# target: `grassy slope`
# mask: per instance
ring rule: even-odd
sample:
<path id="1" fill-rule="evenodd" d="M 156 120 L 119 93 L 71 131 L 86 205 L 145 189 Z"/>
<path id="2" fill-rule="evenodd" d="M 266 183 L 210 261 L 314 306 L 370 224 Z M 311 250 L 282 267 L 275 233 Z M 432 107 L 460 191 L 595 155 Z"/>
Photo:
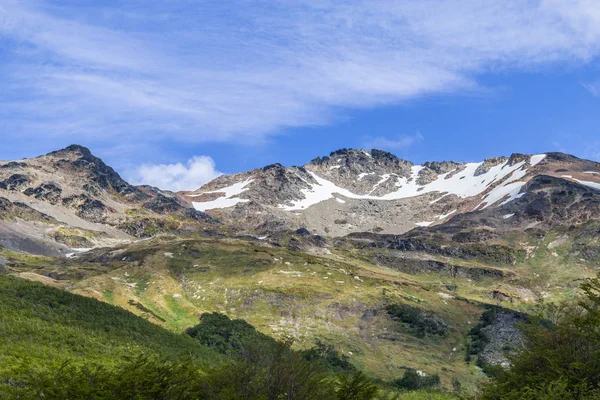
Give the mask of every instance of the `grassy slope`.
<path id="1" fill-rule="evenodd" d="M 298 347 L 311 347 L 317 337 L 336 345 L 337 349 L 350 356 L 355 364 L 373 376 L 388 380 L 402 376 L 405 367 L 418 368 L 430 373 L 440 373 L 446 386 L 458 375 L 467 387 L 483 375 L 474 366 L 464 363 L 463 338 L 481 312 L 479 307 L 464 301 L 439 297 L 439 283 L 379 268 L 340 255 L 314 256 L 237 240 L 175 240 L 168 242 L 142 242 L 129 247 L 120 259 L 143 259 L 139 262 L 121 261 L 98 265 L 99 275 L 73 281 L 70 290 L 127 308 L 157 323 L 162 323 L 154 315 L 164 319 L 166 327 L 178 331 L 195 324 L 198 312 L 221 311 L 235 318 L 243 318 L 265 333 L 275 336 L 291 335 L 297 338 Z M 446 338 L 432 337 L 416 338 L 409 327 L 391 321 L 384 309 L 388 302 L 408 302 L 438 313 L 452 324 L 451 335 Z M 95 268 L 89 264 L 81 265 L 75 264 L 67 267 L 54 265 L 40 266 L 38 272 L 46 274 L 53 268 L 55 273 L 69 275 L 65 270 L 83 271 Z M 141 303 L 154 313 L 145 313 L 129 304 L 131 299 Z"/>
<path id="2" fill-rule="evenodd" d="M 479 281 L 430 274 L 412 275 L 371 265 L 363 254 L 338 250 L 333 254 L 318 256 L 292 252 L 260 243 L 229 239 L 180 239 L 140 242 L 113 252 L 115 261 L 93 263 L 74 260 L 61 264 L 49 259 L 21 260 L 28 267 L 12 268 L 12 272 L 33 271 L 48 274 L 67 280 L 70 290 L 126 308 L 174 331 L 180 331 L 196 323 L 198 312 L 218 311 L 246 320 L 265 333 L 275 336 L 290 335 L 296 337 L 298 347 L 310 347 L 316 338 L 325 339 L 351 358 L 356 365 L 375 377 L 388 380 L 401 376 L 405 367 L 417 368 L 430 373 L 440 373 L 444 385 L 448 388 L 455 377 L 468 389 L 484 376 L 478 368 L 464 362 L 465 335 L 476 323 L 482 311 L 482 304 L 497 304 L 490 294 L 497 289 L 514 297 L 501 305 L 526 311 L 537 298 L 559 299 L 572 295 L 578 285 L 573 279 L 592 275 L 593 271 L 572 254 L 573 238 L 551 249 L 547 248 L 560 234 L 552 234 L 539 240 L 518 236 L 508 238 L 513 244 L 529 249 L 529 255 L 514 265 L 492 266 L 515 271 L 516 277 L 501 279 L 486 278 Z M 450 325 L 450 335 L 445 338 L 431 336 L 416 338 L 409 327 L 390 320 L 385 311 L 385 304 L 401 302 L 419 306 L 444 318 Z M 445 260 L 472 267 L 489 267 L 475 260 Z M 152 311 L 146 312 L 129 304 L 132 299 Z"/>
<path id="3" fill-rule="evenodd" d="M 38 283 L 12 277 L 0 275 L 0 368 L 1 373 L 27 359 L 30 365 L 45 366 L 57 365 L 67 360 L 76 363 L 89 361 L 110 364 L 120 361 L 124 357 L 134 356 L 138 354 L 157 354 L 176 357 L 181 354 L 192 355 L 209 364 L 215 364 L 220 359 L 217 355 L 183 334 L 177 334 L 142 319 L 126 310 Z"/>

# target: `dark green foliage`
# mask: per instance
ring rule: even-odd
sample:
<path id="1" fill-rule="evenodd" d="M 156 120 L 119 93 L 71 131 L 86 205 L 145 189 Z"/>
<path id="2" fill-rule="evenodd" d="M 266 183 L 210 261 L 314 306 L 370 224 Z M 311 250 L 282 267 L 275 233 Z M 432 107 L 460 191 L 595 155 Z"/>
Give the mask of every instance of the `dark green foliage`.
<path id="1" fill-rule="evenodd" d="M 430 375 L 425 375 L 419 372 L 414 369 L 407 369 L 404 374 L 402 378 L 398 379 L 395 383 L 398 387 L 407 390 L 417 390 L 429 388 L 436 388 L 440 386 L 440 378 L 438 374 Z"/>
<path id="2" fill-rule="evenodd" d="M 186 334 L 197 340 L 204 345 L 212 347 L 222 354 L 237 355 L 242 355 L 245 351 L 251 347 L 257 347 L 270 352 L 274 350 L 278 343 L 272 338 L 259 332 L 251 325 L 245 321 L 241 320 L 231 320 L 225 315 L 216 312 L 202 314 L 200 318 L 200 324 L 186 330 Z"/>
<path id="3" fill-rule="evenodd" d="M 108 368 L 99 364 L 88 364 L 81 366 L 66 363 L 57 368 L 33 372 L 32 366 L 24 365 L 18 370 L 13 372 L 12 379 L 13 385 L 0 387 L 0 392 L 9 398 L 30 399 L 101 399 L 105 400 L 136 399 L 199 399 L 205 391 L 204 375 L 194 362 L 189 359 L 174 362 L 156 358 L 140 357 L 120 364 L 117 368 Z"/>
<path id="4" fill-rule="evenodd" d="M 336 398 L 340 400 L 363 400 L 374 399 L 377 395 L 379 391 L 377 387 L 367 378 L 360 372 L 357 372 L 352 375 L 341 375 L 337 384 L 337 389 Z"/>
<path id="5" fill-rule="evenodd" d="M 478 324 L 471 329 L 468 335 L 466 350 L 466 360 L 470 361 L 472 355 L 476 355 L 480 353 L 489 341 L 489 339 L 486 335 L 483 329 L 493 323 L 496 317 L 497 311 L 497 307 L 492 307 L 482 314 L 481 319 Z"/>
<path id="6" fill-rule="evenodd" d="M 490 384 L 485 387 L 482 399 L 594 399 L 600 399 L 600 278 L 588 280 L 582 287 L 586 297 L 580 303 L 547 307 L 544 314 L 539 315 L 537 319 L 546 322 L 523 325 L 522 329 L 527 339 L 527 349 L 512 358 L 512 366 L 508 371 L 498 370 Z"/>
<path id="7" fill-rule="evenodd" d="M 6 385 L 0 385 L 0 397 L 24 399 L 68 399 L 72 400 L 97 399 L 109 400 L 132 399 L 163 399 L 168 400 L 215 399 L 232 400 L 236 399 L 265 400 L 285 399 L 294 400 L 369 400 L 378 398 L 379 389 L 360 372 L 350 376 L 340 376 L 337 382 L 322 372 L 318 364 L 308 362 L 290 349 L 291 341 L 278 343 L 275 352 L 265 355 L 253 355 L 256 362 L 241 358 L 236 361 L 214 369 L 201 370 L 195 360 L 184 356 L 176 362 L 156 357 L 140 357 L 125 361 L 115 367 L 109 368 L 96 364 L 77 366 L 66 363 L 57 368 L 37 371 L 26 365 L 14 370 L 10 378 L 5 380 Z"/>
<path id="8" fill-rule="evenodd" d="M 186 330 L 186 333 L 204 345 L 216 350 L 222 354 L 245 358 L 255 362 L 254 357 L 258 354 L 270 354 L 278 351 L 279 343 L 271 337 L 258 331 L 250 324 L 242 320 L 233 320 L 225 315 L 216 312 L 202 314 L 200 318 L 200 324 Z M 313 348 L 298 352 L 298 356 L 308 362 L 319 364 L 321 368 L 329 372 L 340 373 L 355 372 L 355 368 L 350 362 L 347 356 L 341 354 L 332 346 L 317 340 Z"/>
<path id="9" fill-rule="evenodd" d="M 325 343 L 317 339 L 314 347 L 308 350 L 303 351 L 302 354 L 305 360 L 310 361 L 319 361 L 323 362 L 327 365 L 328 369 L 332 369 L 336 372 L 353 372 L 357 370 L 350 362 L 347 356 L 339 353 L 333 346 Z"/>
<path id="10" fill-rule="evenodd" d="M 125 355 L 133 355 L 137 353 L 152 354 L 175 357 L 181 354 L 187 354 L 213 363 L 220 357 L 186 335 L 172 333 L 125 310 L 102 302 L 30 281 L 0 275 L 0 373 L 5 369 L 26 359 L 32 361 L 34 365 L 56 365 L 68 360 L 75 362 L 84 361 L 115 362 Z"/>
<path id="11" fill-rule="evenodd" d="M 209 398 L 220 399 L 331 399 L 336 397 L 329 377 L 318 363 L 310 363 L 300 357 L 298 353 L 291 349 L 292 340 L 278 342 L 272 351 L 262 352 L 260 348 L 246 348 L 243 356 L 237 357 L 235 362 L 219 369 L 213 371 L 208 375 Z"/>
<path id="12" fill-rule="evenodd" d="M 447 323 L 437 315 L 423 311 L 419 308 L 404 304 L 399 303 L 388 305 L 386 308 L 388 313 L 394 320 L 409 324 L 412 329 L 414 329 L 417 336 L 422 337 L 429 335 L 435 335 L 444 337 L 448 335 L 449 331 Z"/>

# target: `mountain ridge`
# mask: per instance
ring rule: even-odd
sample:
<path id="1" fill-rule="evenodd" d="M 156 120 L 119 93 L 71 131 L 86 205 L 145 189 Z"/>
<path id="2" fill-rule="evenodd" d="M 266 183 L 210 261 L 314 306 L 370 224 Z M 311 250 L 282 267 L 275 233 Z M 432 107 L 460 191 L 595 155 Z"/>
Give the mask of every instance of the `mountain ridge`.
<path id="1" fill-rule="evenodd" d="M 513 154 L 508 157 L 493 157 L 478 163 L 468 163 L 451 161 L 427 162 L 420 165 L 401 159 L 390 153 L 378 150 L 341 149 L 333 152 L 328 156 L 316 158 L 303 166 L 285 167 L 279 163 L 245 172 L 219 177 L 195 191 L 181 193 L 198 209 L 224 221 L 246 220 L 254 215 L 254 220 L 251 224 L 237 223 L 237 228 L 250 233 L 264 234 L 276 228 L 269 219 L 278 221 L 277 225 L 284 229 L 296 229 L 304 227 L 319 234 L 341 236 L 353 232 L 376 229 L 387 233 L 404 233 L 416 227 L 438 224 L 449 219 L 452 215 L 505 204 L 522 195 L 521 191 L 532 177 L 545 174 L 600 189 L 600 168 L 598 163 L 561 153 L 551 152 L 538 155 Z M 369 207 L 376 209 L 381 216 L 371 215 Z M 260 219 L 259 215 L 269 215 Z"/>
<path id="2" fill-rule="evenodd" d="M 0 226 L 4 238 L 0 243 L 18 251 L 20 244 L 47 255 L 70 254 L 73 248 L 87 248 L 150 237 L 158 233 L 197 232 L 226 232 L 264 237 L 280 232 L 305 229 L 317 235 L 340 237 L 361 231 L 401 234 L 423 227 L 440 225 L 458 216 L 504 206 L 525 195 L 533 178 L 544 175 L 594 189 L 600 188 L 600 164 L 561 153 L 551 152 L 538 155 L 515 154 L 487 159 L 481 162 L 431 161 L 418 165 L 381 150 L 342 149 L 331 152 L 329 156 L 318 157 L 303 166 L 286 167 L 278 163 L 240 173 L 220 176 L 195 191 L 174 193 L 146 185 L 132 186 L 87 148 L 79 145 L 71 146 L 33 158 L 14 161 L 0 161 L 0 194 L 3 216 Z M 501 215 L 515 214 L 510 210 Z"/>

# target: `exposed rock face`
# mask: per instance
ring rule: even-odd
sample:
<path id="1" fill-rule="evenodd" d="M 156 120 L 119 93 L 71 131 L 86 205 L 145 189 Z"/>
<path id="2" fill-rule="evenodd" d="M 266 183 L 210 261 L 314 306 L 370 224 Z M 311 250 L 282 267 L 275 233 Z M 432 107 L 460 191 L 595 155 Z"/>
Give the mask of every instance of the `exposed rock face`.
<path id="1" fill-rule="evenodd" d="M 101 189 L 123 196 L 128 200 L 137 202 L 150 199 L 150 197 L 134 186 L 130 185 L 119 176 L 112 168 L 108 166 L 100 159 L 92 155 L 89 149 L 78 145 L 71 145 L 64 149 L 53 152 L 38 158 L 45 161 L 50 158 L 56 160 L 54 163 L 55 168 L 66 173 L 73 173 L 86 176 L 89 181 L 84 183 L 90 186 L 87 188 L 93 188 L 95 184 Z"/>
<path id="2" fill-rule="evenodd" d="M 501 164 L 507 161 L 508 160 L 504 157 L 498 157 L 494 158 L 490 158 L 485 160 L 484 161 L 476 170 L 474 174 L 475 176 L 479 176 L 486 173 L 493 167 Z"/>
<path id="3" fill-rule="evenodd" d="M 13 174 L 4 180 L 0 182 L 0 189 L 16 191 L 27 185 L 31 179 L 27 175 L 19 174 Z"/>
<path id="4" fill-rule="evenodd" d="M 422 165 L 435 172 L 435 173 L 439 175 L 448 173 L 459 169 L 464 166 L 464 163 L 459 163 L 451 161 L 443 161 L 441 162 L 426 162 Z"/>
<path id="5" fill-rule="evenodd" d="M 36 158 L 20 161 L 0 162 L 0 195 L 15 204 L 22 204 L 60 223 L 82 229 L 105 232 L 109 237 L 133 235 L 141 238 L 168 231 L 203 229 L 209 225 L 236 234 L 265 235 L 304 228 L 320 236 L 344 236 L 358 231 L 400 235 L 409 231 L 413 246 L 417 237 L 467 244 L 491 242 L 510 230 L 522 229 L 543 231 L 557 224 L 580 224 L 599 217 L 600 164 L 557 153 L 534 156 L 518 154 L 488 159 L 480 163 L 427 162 L 419 166 L 383 151 L 343 149 L 299 167 L 285 167 L 278 163 L 248 172 L 220 177 L 194 192 L 174 193 L 147 186 L 130 186 L 110 167 L 84 147 L 75 145 Z M 585 254 L 595 254 L 592 248 L 585 250 Z M 515 258 L 507 255 L 506 262 L 511 263 Z"/>
<path id="6" fill-rule="evenodd" d="M 525 321 L 525 316 L 508 310 L 497 311 L 490 324 L 481 329 L 486 341 L 480 356 L 485 365 L 499 365 L 505 368 L 510 366 L 508 355 L 513 354 L 523 349 L 525 345 L 525 340 L 523 334 L 517 326 Z"/>

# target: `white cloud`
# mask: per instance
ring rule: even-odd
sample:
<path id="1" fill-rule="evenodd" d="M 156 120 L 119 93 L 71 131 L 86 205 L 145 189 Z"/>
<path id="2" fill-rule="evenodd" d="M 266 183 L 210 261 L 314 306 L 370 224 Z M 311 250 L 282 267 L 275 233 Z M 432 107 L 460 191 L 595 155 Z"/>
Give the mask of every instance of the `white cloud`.
<path id="1" fill-rule="evenodd" d="M 222 174 L 216 170 L 215 162 L 212 158 L 205 156 L 195 156 L 184 164 L 180 163 L 170 164 L 145 164 L 137 168 L 130 176 L 130 180 L 136 184 L 145 184 L 172 191 L 194 190 Z"/>
<path id="2" fill-rule="evenodd" d="M 395 138 L 389 138 L 381 136 L 375 137 L 366 137 L 364 141 L 364 147 L 368 149 L 396 150 L 403 150 L 408 148 L 415 144 L 424 140 L 423 136 L 419 131 L 417 133 L 411 136 L 398 136 Z"/>
<path id="3" fill-rule="evenodd" d="M 590 92 L 594 97 L 600 97 L 600 82 L 597 82 L 593 83 L 588 83 L 582 84 L 584 88 Z"/>
<path id="4" fill-rule="evenodd" d="M 122 2 L 117 9 L 100 5 L 77 8 L 73 2 L 18 0 L 3 0 L 0 6 L 0 35 L 6 45 L 0 72 L 0 116 L 5 134 L 21 138 L 62 138 L 74 136 L 82 140 L 109 143 L 117 141 L 140 142 L 171 140 L 197 142 L 213 141 L 252 142 L 266 138 L 282 128 L 330 123 L 336 119 L 336 110 L 343 107 L 365 108 L 401 102 L 420 96 L 478 89 L 477 76 L 485 72 L 511 69 L 528 70 L 552 63 L 586 63 L 600 54 L 600 3 L 596 0 L 403 0 L 357 0 L 345 2 L 330 0 L 233 0 L 229 2 L 167 2 Z"/>

